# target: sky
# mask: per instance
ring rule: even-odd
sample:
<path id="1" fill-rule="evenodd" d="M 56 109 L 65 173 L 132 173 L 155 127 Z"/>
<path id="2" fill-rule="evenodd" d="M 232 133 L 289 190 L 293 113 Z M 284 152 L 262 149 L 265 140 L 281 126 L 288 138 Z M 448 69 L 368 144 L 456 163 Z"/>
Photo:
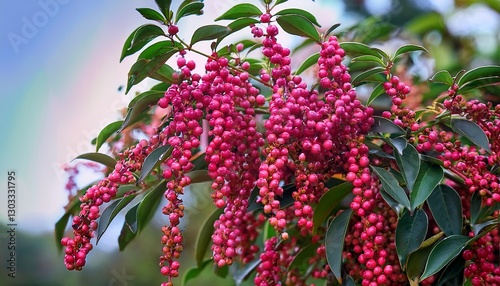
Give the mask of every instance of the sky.
<path id="1" fill-rule="evenodd" d="M 64 212 L 67 197 L 64 187 L 66 179 L 61 167 L 80 154 L 95 151 L 90 142 L 104 126 L 111 122 L 122 119 L 118 110 L 126 107 L 135 91 L 146 90 L 151 82 L 146 81 L 136 86 L 126 95 L 118 88 L 125 85 L 129 68 L 134 62 L 137 56 L 130 56 L 120 63 L 119 58 L 124 41 L 135 28 L 148 22 L 134 9 L 141 7 L 155 8 L 154 1 L 87 1 L 65 0 L 25 0 L 21 1 L 2 1 L 0 33 L 0 131 L 2 135 L 0 142 L 0 186 L 6 186 L 9 171 L 16 171 L 16 220 L 19 229 L 36 233 L 52 231 L 55 223 Z M 320 1 L 289 1 L 304 9 L 315 7 L 318 16 L 332 24 L 338 21 L 340 9 L 321 9 Z M 219 15 L 241 1 L 230 0 L 226 1 L 205 1 L 205 15 Z M 0 222 L 7 222 L 7 198 L 6 189 L 2 187 L 0 202 Z M 190 35 L 196 26 L 188 24 L 192 19 L 183 19 L 179 24 L 182 33 Z M 174 0 L 171 7 L 175 7 L 181 2 Z M 258 5 L 258 0 L 250 1 Z"/>

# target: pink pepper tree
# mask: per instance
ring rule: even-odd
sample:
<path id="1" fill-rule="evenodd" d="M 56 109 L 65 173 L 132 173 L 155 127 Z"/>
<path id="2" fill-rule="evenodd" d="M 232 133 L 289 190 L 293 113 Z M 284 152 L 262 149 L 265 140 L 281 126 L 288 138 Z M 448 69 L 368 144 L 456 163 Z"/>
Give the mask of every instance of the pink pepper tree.
<path id="1" fill-rule="evenodd" d="M 111 145 L 111 154 L 87 153 L 77 157 L 106 165 L 105 178 L 84 190 L 68 204 L 66 213 L 55 227 L 64 252 L 64 263 L 69 270 L 82 270 L 95 239 L 99 240 L 113 219 L 136 197 L 142 198 L 137 205 L 128 210 L 119 242 L 121 250 L 145 227 L 159 203 L 165 216 L 158 243 L 160 272 L 167 280 L 161 285 L 173 285 L 182 270 L 179 259 L 183 251 L 183 234 L 179 225 L 185 214 L 184 189 L 199 182 L 211 182 L 213 202 L 217 208 L 200 232 L 211 232 L 211 263 L 220 268 L 231 267 L 237 283 L 251 276 L 255 285 L 306 285 L 313 279 L 322 279 L 330 285 L 442 285 L 446 283 L 481 285 L 500 285 L 498 214 L 500 203 L 500 107 L 470 96 L 471 92 L 481 93 L 482 86 L 499 85 L 500 66 L 483 66 L 452 76 L 448 71 L 439 71 L 429 80 L 447 87 L 447 92 L 416 109 L 406 103 L 414 83 L 401 80 L 395 73 L 399 61 L 414 52 L 426 52 L 422 46 L 406 44 L 391 54 L 358 42 L 343 42 L 331 35 L 338 24 L 320 34 L 315 16 L 304 10 L 279 8 L 287 0 L 264 0 L 261 7 L 246 3 L 237 4 L 215 20 L 229 22 L 225 25 L 212 24 L 198 27 L 188 43 L 176 23 L 184 17 L 202 14 L 203 1 L 183 1 L 176 11 L 171 11 L 171 1 L 156 0 L 158 10 L 147 8 L 137 9 L 145 18 L 157 22 L 138 27 L 125 42 L 121 59 L 142 50 L 129 73 L 126 91 L 148 77 L 160 81 L 150 90 L 139 94 L 131 101 L 125 118 L 104 128 L 96 139 L 97 152 L 106 141 Z M 293 71 L 292 64 L 293 52 L 279 41 L 282 34 L 305 37 L 315 51 Z M 247 40 L 222 46 L 223 38 L 234 33 L 248 36 Z M 362 100 L 358 97 L 356 87 L 371 86 L 371 95 Z M 196 249 L 198 267 L 205 267 L 204 248 Z M 130 136 L 131 130 L 141 130 L 148 139 L 137 140 Z M 196 44 L 202 41 L 213 41 L 208 51 L 199 50 Z M 63 237 L 66 224 L 70 218 L 73 235 Z M 372 105 L 383 98 L 390 99 L 389 106 Z M 363 62 L 364 68 L 351 72 L 350 65 Z M 205 62 L 191 60 L 194 54 L 203 55 Z M 164 39 L 146 46 L 157 37 Z M 166 64 L 175 56 L 173 67 Z"/>

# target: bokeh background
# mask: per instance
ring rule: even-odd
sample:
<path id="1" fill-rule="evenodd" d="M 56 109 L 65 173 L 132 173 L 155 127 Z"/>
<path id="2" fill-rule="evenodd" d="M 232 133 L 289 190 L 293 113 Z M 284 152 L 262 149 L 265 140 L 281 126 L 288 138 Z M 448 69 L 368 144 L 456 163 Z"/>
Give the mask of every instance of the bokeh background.
<path id="1" fill-rule="evenodd" d="M 155 217 L 152 224 L 123 253 L 118 251 L 116 240 L 121 223 L 119 218 L 110 228 L 88 259 L 87 265 L 82 272 L 68 272 L 64 266 L 62 253 L 58 253 L 53 233 L 55 222 L 63 215 L 67 197 L 65 186 L 68 178 L 61 167 L 81 153 L 93 152 L 95 148 L 90 143 L 104 126 L 121 118 L 124 109 L 136 91 L 145 90 L 153 84 L 147 80 L 132 89 L 127 96 L 123 93 L 128 71 L 135 59 L 134 55 L 119 63 L 123 42 L 135 28 L 147 22 L 134 9 L 141 7 L 155 8 L 154 1 L 107 1 L 39 0 L 8 1 L 2 0 L 0 4 L 0 135 L 0 285 L 158 285 L 161 279 L 157 265 L 157 258 L 160 252 L 159 227 L 162 223 L 161 215 Z M 423 1 L 385 0 L 289 0 L 286 6 L 307 9 L 315 15 L 325 30 L 335 23 L 341 23 L 339 33 L 357 25 L 357 33 L 344 33 L 345 38 L 383 46 L 388 50 L 406 42 L 423 45 L 430 51 L 429 56 L 414 60 L 412 73 L 422 80 L 428 79 L 436 70 L 449 69 L 454 74 L 462 68 L 470 68 L 480 65 L 500 63 L 500 2 L 496 0 L 427 0 Z M 7 245 L 7 173 L 11 170 L 16 170 L 17 190 L 17 260 L 16 279 L 7 277 L 6 269 Z M 205 13 L 202 17 L 191 16 L 180 22 L 180 34 L 189 38 L 195 28 L 192 21 L 199 25 L 209 22 L 232 6 L 243 1 L 231 0 L 221 1 L 205 0 Z M 190 246 L 209 204 L 202 203 L 202 207 L 188 217 L 187 230 L 193 233 L 188 236 L 185 265 L 193 265 Z M 92 172 L 84 173 L 77 183 L 83 186 L 94 178 Z M 300 39 L 283 39 L 290 47 L 301 43 Z M 172 8 L 177 7 L 181 1 L 173 0 Z M 258 0 L 249 1 L 259 6 Z"/>

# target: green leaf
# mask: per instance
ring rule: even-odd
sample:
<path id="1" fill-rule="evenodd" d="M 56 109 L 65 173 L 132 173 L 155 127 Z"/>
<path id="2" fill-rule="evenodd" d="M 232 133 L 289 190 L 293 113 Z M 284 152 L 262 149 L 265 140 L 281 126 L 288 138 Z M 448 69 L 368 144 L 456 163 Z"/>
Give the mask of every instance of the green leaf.
<path id="1" fill-rule="evenodd" d="M 406 211 L 400 219 L 399 219 L 395 233 L 395 241 L 396 249 L 400 263 L 403 269 L 405 265 L 408 256 L 419 248 L 421 244 L 424 240 L 427 233 L 428 223 L 428 218 L 424 210 L 420 209 L 414 212 L 413 217 L 409 211 Z"/>
<path id="2" fill-rule="evenodd" d="M 413 52 L 417 51 L 421 51 L 428 52 L 424 47 L 416 45 L 408 44 L 406 45 L 404 45 L 397 49 L 394 55 L 393 59 L 395 59 L 401 55 L 405 53 Z"/>
<path id="3" fill-rule="evenodd" d="M 195 247 L 195 257 L 198 267 L 201 267 L 205 255 L 212 239 L 211 239 L 214 229 L 214 225 L 215 221 L 219 219 L 219 218 L 223 212 L 223 209 L 215 209 L 207 218 L 203 223 L 198 234 L 196 238 Z"/>
<path id="4" fill-rule="evenodd" d="M 480 218 L 480 214 L 482 203 L 482 197 L 478 192 L 474 192 L 471 197 L 470 204 L 470 224 L 473 225 L 477 223 Z"/>
<path id="5" fill-rule="evenodd" d="M 445 268 L 443 272 L 440 276 L 436 286 L 449 285 L 452 283 L 452 285 L 463 285 L 462 282 L 458 283 L 453 283 L 453 279 L 457 279 L 458 278 L 463 280 L 463 279 L 462 275 L 459 275 L 463 270 L 465 266 L 466 261 L 465 260 L 461 255 L 459 255 Z"/>
<path id="6" fill-rule="evenodd" d="M 143 181 L 146 177 L 149 174 L 171 155 L 172 149 L 170 145 L 164 145 L 157 148 L 150 153 L 145 159 L 141 170 L 140 177 L 137 183 L 139 183 Z"/>
<path id="7" fill-rule="evenodd" d="M 139 204 L 137 210 L 137 231 L 138 233 L 142 231 L 152 218 L 158 207 L 166 190 L 166 180 L 161 180 L 157 185 L 153 186 L 143 198 Z"/>
<path id="8" fill-rule="evenodd" d="M 459 195 L 453 188 L 440 183 L 432 193 L 427 200 L 427 203 L 436 222 L 441 229 L 447 236 L 454 235 L 462 234 L 462 203 Z"/>
<path id="9" fill-rule="evenodd" d="M 123 226 L 119 236 L 118 241 L 120 251 L 123 251 L 128 244 L 137 236 L 137 215 L 136 217 L 137 209 L 139 204 L 137 204 L 127 212 Z"/>
<path id="10" fill-rule="evenodd" d="M 96 140 L 96 151 L 97 153 L 101 146 L 105 143 L 108 138 L 119 130 L 122 125 L 123 121 L 117 121 L 109 124 L 101 130 Z"/>
<path id="11" fill-rule="evenodd" d="M 172 75 L 175 73 L 175 70 L 170 66 L 166 64 L 163 64 L 157 71 L 150 75 L 151 78 L 155 79 L 164 83 L 168 84 L 167 88 L 161 90 L 164 91 L 172 84 L 177 82 L 178 81 L 174 79 Z M 151 88 L 151 90 L 156 90 L 158 89 Z"/>
<path id="12" fill-rule="evenodd" d="M 341 42 L 343 43 L 339 43 L 340 47 L 348 54 L 353 56 L 370 55 L 380 58 L 380 54 L 376 51 L 372 49 L 368 46 L 364 44 L 356 42 Z"/>
<path id="13" fill-rule="evenodd" d="M 475 236 L 476 236 L 486 227 L 492 225 L 498 225 L 499 223 L 499 219 L 497 218 L 489 220 L 478 224 L 474 224 L 472 227 Z"/>
<path id="14" fill-rule="evenodd" d="M 277 0 L 275 5 L 281 4 L 286 2 L 289 0 Z"/>
<path id="15" fill-rule="evenodd" d="M 394 138 L 388 138 L 388 140 L 386 142 L 390 144 L 394 149 L 393 152 L 397 152 L 399 155 L 403 155 L 404 150 L 407 146 L 408 144 L 407 140 L 403 137 L 396 137 Z"/>
<path id="16" fill-rule="evenodd" d="M 415 148 L 412 144 L 407 144 L 403 151 L 402 155 L 396 150 L 394 150 L 394 156 L 396 160 L 397 164 L 406 183 L 406 185 L 409 191 L 412 192 L 419 172 L 421 162 L 419 154 Z"/>
<path id="17" fill-rule="evenodd" d="M 263 12 L 261 12 L 259 8 L 252 4 L 248 3 L 241 3 L 243 4 L 239 4 L 235 5 L 223 14 L 217 18 L 216 17 L 215 21 L 224 20 L 232 20 L 245 17 L 255 17 L 259 16 L 263 14 Z"/>
<path id="18" fill-rule="evenodd" d="M 233 279 L 237 286 L 238 285 L 242 285 L 242 284 L 246 277 L 248 277 L 251 272 L 255 269 L 257 268 L 257 267 L 261 262 L 260 258 L 257 258 L 251 262 L 247 263 L 244 268 L 235 272 L 232 276 Z"/>
<path id="19" fill-rule="evenodd" d="M 269 239 L 275 236 L 276 236 L 277 233 L 273 226 L 270 225 L 269 220 L 267 220 L 264 225 L 263 228 L 262 242 L 264 243 Z"/>
<path id="20" fill-rule="evenodd" d="M 457 93 L 461 94 L 467 92 L 471 90 L 475 90 L 486 86 L 497 85 L 500 81 L 500 76 L 493 76 L 489 77 L 486 77 L 473 80 L 470 81 L 461 86 L 460 87 L 457 92 Z"/>
<path id="21" fill-rule="evenodd" d="M 100 217 L 98 224 L 97 234 L 96 241 L 96 246 L 100 239 L 107 229 L 109 225 L 119 212 L 125 207 L 134 199 L 136 195 L 132 195 L 116 200 L 103 211 Z"/>
<path id="22" fill-rule="evenodd" d="M 345 279 L 342 283 L 341 285 L 344 286 L 357 286 L 357 285 L 354 280 L 351 276 L 347 275 Z"/>
<path id="23" fill-rule="evenodd" d="M 161 98 L 164 97 L 165 92 L 161 91 L 149 91 L 142 93 L 133 99 L 129 104 L 129 108 L 126 115 L 121 127 L 117 132 L 120 132 L 135 122 L 138 117 L 146 110 L 153 105 L 156 105 Z"/>
<path id="24" fill-rule="evenodd" d="M 331 33 L 342 24 L 338 23 L 333 25 L 325 32 L 324 37 L 327 38 L 330 33 Z"/>
<path id="25" fill-rule="evenodd" d="M 228 27 L 219 25 L 207 25 L 199 28 L 195 31 L 191 39 L 190 47 L 191 46 L 192 46 L 196 43 L 201 41 L 217 39 L 217 38 L 222 37 L 230 33 L 231 31 L 232 30 Z"/>
<path id="26" fill-rule="evenodd" d="M 120 59 L 120 62 L 126 57 L 138 51 L 144 47 L 148 43 L 155 38 L 162 35 L 165 36 L 163 30 L 159 27 L 155 25 L 151 24 L 147 24 L 139 27 L 135 30 L 132 33 L 127 39 L 123 47 L 122 52 Z"/>
<path id="27" fill-rule="evenodd" d="M 426 34 L 430 31 L 437 30 L 435 31 L 444 32 L 446 29 L 446 24 L 444 18 L 442 14 L 436 12 L 428 13 L 419 15 L 418 13 L 415 17 L 408 21 L 404 30 L 410 33 L 422 35 Z"/>
<path id="28" fill-rule="evenodd" d="M 93 152 L 89 153 L 85 153 L 78 156 L 74 159 L 72 160 L 80 159 L 84 159 L 93 161 L 104 165 L 110 168 L 110 169 L 114 169 L 116 164 L 116 160 L 109 156 L 105 154 L 94 152 L 96 153 Z"/>
<path id="29" fill-rule="evenodd" d="M 441 83 L 446 84 L 446 85 L 451 87 L 453 84 L 453 79 L 450 73 L 446 70 L 440 70 L 442 71 L 438 71 L 430 80 L 432 82 Z"/>
<path id="30" fill-rule="evenodd" d="M 181 285 L 187 285 L 188 282 L 193 279 L 199 276 L 207 266 L 211 264 L 212 260 L 210 260 L 212 259 L 204 261 L 199 267 L 193 267 L 184 272 L 184 276 L 183 274 Z"/>
<path id="31" fill-rule="evenodd" d="M 244 28 L 248 27 L 253 24 L 259 23 L 259 21 L 253 18 L 249 18 L 248 17 L 244 18 L 241 18 L 234 21 L 227 25 L 231 29 L 231 33 L 235 32 Z"/>
<path id="32" fill-rule="evenodd" d="M 293 16 L 294 15 L 298 15 L 305 18 L 315 25 L 319 27 L 321 27 L 321 26 L 317 21 L 314 15 L 305 10 L 294 8 L 288 8 L 290 9 L 285 9 L 278 12 L 273 15 L 279 16 L 277 15 L 289 15 Z"/>
<path id="33" fill-rule="evenodd" d="M 177 24 L 181 18 L 182 18 L 189 15 L 201 15 L 203 14 L 202 10 L 204 7 L 204 3 L 200 2 L 191 2 L 180 8 L 177 11 L 175 19 L 175 23 Z"/>
<path id="34" fill-rule="evenodd" d="M 400 204 L 395 200 L 383 189 L 381 189 L 380 192 L 380 194 L 384 200 L 395 212 L 395 213 L 399 214 L 400 210 Z"/>
<path id="35" fill-rule="evenodd" d="M 427 246 L 429 247 L 421 247 L 417 250 L 408 256 L 405 269 L 406 269 L 406 273 L 411 285 L 418 285 L 418 281 L 425 267 L 424 261 L 427 261 L 429 255 L 433 247 Z"/>
<path id="36" fill-rule="evenodd" d="M 370 55 L 360 55 L 362 56 L 358 56 L 352 59 L 351 62 L 371 62 L 379 64 L 382 68 L 385 66 L 385 65 L 381 58 L 376 56 Z M 385 71 L 385 68 L 384 69 Z"/>
<path id="37" fill-rule="evenodd" d="M 420 169 L 413 188 L 410 195 L 411 209 L 412 211 L 420 205 L 424 203 L 430 195 L 434 192 L 436 187 L 440 183 L 444 176 L 444 172 L 442 168 L 438 165 L 430 164 L 425 161 L 421 161 Z"/>
<path id="38" fill-rule="evenodd" d="M 407 133 L 401 128 L 401 127 L 397 125 L 392 121 L 383 117 L 379 116 L 373 116 L 374 120 L 374 123 L 371 128 L 370 132 L 377 133 L 388 133 L 396 135 L 403 135 Z"/>
<path id="39" fill-rule="evenodd" d="M 385 70 L 385 68 L 381 67 L 377 67 L 370 69 L 359 74 L 353 78 L 352 82 L 353 83 L 351 84 L 358 85 L 367 79 L 377 74 L 383 73 Z"/>
<path id="40" fill-rule="evenodd" d="M 287 269 L 287 273 L 288 273 L 294 269 L 300 271 L 298 272 L 304 274 L 310 266 L 310 258 L 315 256 L 317 250 L 319 246 L 318 244 L 309 244 L 303 248 L 298 252 L 290 263 Z"/>
<path id="41" fill-rule="evenodd" d="M 315 64 L 317 64 L 320 55 L 319 52 L 308 57 L 299 67 L 295 72 L 294 74 L 297 75 L 301 74 L 304 71 Z"/>
<path id="42" fill-rule="evenodd" d="M 158 12 L 152 9 L 148 8 L 137 8 L 136 10 L 145 18 L 149 20 L 153 20 L 158 21 L 161 23 L 165 23 L 166 21 L 165 17 Z"/>
<path id="43" fill-rule="evenodd" d="M 140 189 L 137 185 L 133 184 L 125 184 L 127 185 L 122 185 L 118 187 L 118 190 L 116 196 L 118 198 L 122 197 L 127 193 L 132 191 L 136 192 L 140 190 Z"/>
<path id="44" fill-rule="evenodd" d="M 487 136 L 478 124 L 469 120 L 461 118 L 457 118 L 453 117 L 455 118 L 451 118 L 451 126 L 454 131 L 459 134 L 465 137 L 478 146 L 482 148 L 489 153 L 491 153 L 491 150 L 489 146 L 489 142 Z"/>
<path id="45" fill-rule="evenodd" d="M 394 199 L 399 203 L 405 207 L 405 208 L 410 209 L 410 202 L 403 188 L 402 189 L 397 180 L 391 173 L 384 169 L 379 167 L 371 166 L 372 169 L 381 181 L 383 189 Z"/>
<path id="46" fill-rule="evenodd" d="M 329 216 L 336 207 L 347 195 L 351 193 L 353 187 L 351 183 L 346 182 L 331 188 L 325 193 L 321 197 L 318 202 L 314 210 L 313 223 L 313 233 L 316 233 L 318 229 Z"/>
<path id="47" fill-rule="evenodd" d="M 169 20 L 170 20 L 169 13 L 170 15 L 170 10 L 171 2 L 173 1 L 169 0 L 155 0 L 156 3 L 158 7 L 164 16 Z"/>
<path id="48" fill-rule="evenodd" d="M 495 66 L 492 65 L 488 66 L 482 66 L 471 70 L 462 75 L 458 81 L 458 85 L 461 86 L 471 81 L 483 78 L 495 76 L 499 76 L 500 74 L 500 66 Z"/>
<path id="49" fill-rule="evenodd" d="M 421 281 L 433 275 L 439 271 L 443 268 L 461 252 L 469 240 L 468 236 L 458 235 L 453 235 L 447 237 L 441 241 L 436 244 L 433 248 L 427 260 L 426 266 L 424 272 L 420 278 L 420 282 Z"/>
<path id="50" fill-rule="evenodd" d="M 58 251 L 62 251 L 62 246 L 61 241 L 64 236 L 65 231 L 69 221 L 69 219 L 71 215 L 68 211 L 56 222 L 55 227 L 55 234 L 56 244 Z"/>
<path id="51" fill-rule="evenodd" d="M 370 95 L 368 100 L 367 101 L 366 106 L 371 105 L 372 102 L 381 95 L 385 93 L 385 90 L 382 83 L 379 83 L 373 90 Z"/>
<path id="52" fill-rule="evenodd" d="M 129 93 L 128 92 L 132 86 L 137 84 L 146 78 L 152 75 L 164 65 L 167 60 L 171 58 L 174 54 L 178 52 L 178 47 L 167 41 L 162 41 L 164 42 L 159 42 L 149 47 L 143 52 L 140 55 L 137 61 L 131 68 L 128 74 L 127 88 L 125 93 Z"/>
<path id="53" fill-rule="evenodd" d="M 208 174 L 206 170 L 197 170 L 184 174 L 187 176 L 190 178 L 191 178 L 191 184 L 207 182 L 212 181 L 212 179 Z"/>
<path id="54" fill-rule="evenodd" d="M 311 22 L 306 18 L 302 16 L 296 15 L 284 15 L 277 17 L 276 22 L 282 27 L 284 31 L 290 34 L 295 35 L 307 37 L 313 39 L 318 42 L 320 41 L 320 37 L 318 32 Z"/>
<path id="55" fill-rule="evenodd" d="M 343 277 L 341 276 L 342 256 L 342 252 L 344 245 L 345 237 L 347 230 L 352 214 L 352 209 L 347 209 L 349 210 L 345 210 L 334 218 L 328 228 L 325 240 L 326 256 L 328 264 L 334 275 L 338 278 Z"/>
<path id="56" fill-rule="evenodd" d="M 296 188 L 294 184 L 291 184 L 283 186 L 283 193 L 282 197 L 278 196 L 274 199 L 280 201 L 280 207 L 281 209 L 286 207 L 294 203 L 294 199 L 292 195 L 295 190 L 296 192 Z M 258 202 L 256 202 L 256 197 L 259 192 L 257 188 L 255 188 L 250 196 L 249 201 L 249 205 L 247 209 L 247 212 L 249 212 L 261 209 L 264 207 L 262 203 Z"/>

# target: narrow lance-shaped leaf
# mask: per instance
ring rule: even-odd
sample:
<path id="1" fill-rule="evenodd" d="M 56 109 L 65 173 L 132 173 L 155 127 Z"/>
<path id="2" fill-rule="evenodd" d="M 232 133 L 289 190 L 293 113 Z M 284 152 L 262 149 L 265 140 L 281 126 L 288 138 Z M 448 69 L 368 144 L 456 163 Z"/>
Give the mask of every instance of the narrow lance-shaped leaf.
<path id="1" fill-rule="evenodd" d="M 404 149 L 402 154 L 396 151 L 394 152 L 394 156 L 403 177 L 405 179 L 406 185 L 409 191 L 412 192 L 420 168 L 421 162 L 419 154 L 415 148 L 412 144 L 407 144 Z"/>
<path id="2" fill-rule="evenodd" d="M 360 55 L 362 56 L 358 56 L 352 59 L 351 62 L 371 62 L 376 63 L 385 70 L 385 65 L 381 58 L 376 56 L 370 55 Z"/>
<path id="3" fill-rule="evenodd" d="M 427 51 L 424 47 L 416 45 L 408 44 L 403 46 L 402 46 L 396 50 L 393 59 L 395 59 L 399 56 L 405 53 L 413 52 L 418 51 L 422 51 L 427 52 Z"/>
<path id="4" fill-rule="evenodd" d="M 405 131 L 399 126 L 395 124 L 390 120 L 383 117 L 377 116 L 373 116 L 374 120 L 374 124 L 373 124 L 371 129 L 370 132 L 377 133 L 388 133 L 396 135 L 404 135 Z"/>
<path id="5" fill-rule="evenodd" d="M 469 120 L 461 118 L 451 118 L 451 126 L 454 131 L 465 137 L 478 146 L 482 148 L 489 153 L 491 153 L 491 150 L 489 146 L 489 142 L 487 136 L 478 124 Z"/>
<path id="6" fill-rule="evenodd" d="M 415 251 L 419 248 L 421 244 L 424 240 L 427 233 L 428 223 L 428 218 L 424 210 L 418 209 L 420 210 L 415 211 L 413 215 L 408 211 L 405 212 L 398 222 L 395 234 L 395 242 L 399 260 L 403 269 L 404 269 L 408 255 Z"/>
<path id="7" fill-rule="evenodd" d="M 261 12 L 259 8 L 252 4 L 248 3 L 241 3 L 243 4 L 238 4 L 233 6 L 227 11 L 223 14 L 215 19 L 215 21 L 224 20 L 232 20 L 244 17 L 255 17 L 259 16 L 263 14 L 263 12 Z"/>
<path id="8" fill-rule="evenodd" d="M 139 204 L 137 204 L 129 210 L 125 216 L 125 220 L 118 238 L 119 250 L 123 251 L 128 244 L 137 236 L 137 217 L 136 215 Z"/>
<path id="9" fill-rule="evenodd" d="M 214 228 L 214 224 L 217 219 L 219 219 L 220 215 L 223 213 L 223 209 L 215 209 L 207 218 L 203 223 L 198 234 L 196 238 L 195 247 L 195 257 L 198 267 L 202 266 L 203 259 L 212 239 L 211 238 Z"/>
<path id="10" fill-rule="evenodd" d="M 320 53 L 316 53 L 310 56 L 302 63 L 294 74 L 298 75 L 300 74 L 307 69 L 317 63 L 320 55 L 318 54 Z"/>
<path id="11" fill-rule="evenodd" d="M 162 29 L 155 25 L 150 24 L 146 24 L 139 27 L 127 38 L 123 47 L 122 52 L 120 59 L 120 63 L 126 56 L 133 54 L 141 49 L 148 43 L 155 38 L 161 35 L 165 35 Z"/>
<path id="12" fill-rule="evenodd" d="M 431 82 L 442 83 L 447 85 L 451 87 L 453 84 L 453 79 L 450 73 L 446 70 L 441 70 L 443 71 L 438 71 L 430 80 Z"/>
<path id="13" fill-rule="evenodd" d="M 204 8 L 204 4 L 201 2 L 193 2 L 187 4 L 181 8 L 177 11 L 175 19 L 175 23 L 178 23 L 180 19 L 190 15 L 201 15 L 202 13 L 202 9 Z"/>
<path id="14" fill-rule="evenodd" d="M 99 134 L 96 139 L 96 152 L 98 152 L 101 146 L 105 143 L 108 138 L 119 130 L 122 125 L 123 121 L 116 121 L 109 124 L 101 130 Z"/>
<path id="15" fill-rule="evenodd" d="M 358 85 L 363 82 L 367 79 L 377 74 L 383 73 L 385 70 L 385 68 L 381 67 L 376 67 L 371 69 L 370 69 L 359 74 L 353 78 L 352 82 L 353 83 L 351 84 Z"/>
<path id="16" fill-rule="evenodd" d="M 419 171 L 412 191 L 410 197 L 411 207 L 412 211 L 420 205 L 423 204 L 432 193 L 444 177 L 444 172 L 441 166 L 431 164 L 425 161 L 421 161 Z"/>
<path id="17" fill-rule="evenodd" d="M 394 148 L 394 152 L 396 152 L 400 155 L 403 155 L 403 151 L 404 151 L 408 144 L 407 139 L 406 141 L 405 137 L 398 137 L 394 138 L 388 138 L 387 142 Z M 417 171 L 418 173 L 418 170 Z"/>
<path id="18" fill-rule="evenodd" d="M 420 282 L 421 281 L 431 276 L 439 271 L 443 268 L 457 256 L 463 249 L 467 244 L 469 240 L 469 236 L 457 235 L 453 235 L 447 237 L 441 241 L 436 244 L 433 248 L 427 260 L 426 266 L 424 272 L 420 278 Z"/>
<path id="19" fill-rule="evenodd" d="M 80 159 L 84 159 L 93 161 L 104 165 L 112 169 L 114 169 L 114 168 L 116 164 L 116 160 L 109 156 L 105 154 L 94 152 L 96 153 L 90 152 L 92 153 L 85 153 L 78 156 L 74 159 L 72 160 Z"/>
<path id="20" fill-rule="evenodd" d="M 313 223 L 313 232 L 315 233 L 317 230 L 330 215 L 331 213 L 336 207 L 347 195 L 351 193 L 353 187 L 352 184 L 346 182 L 339 185 L 335 186 L 330 189 L 321 197 L 316 206 L 314 210 Z"/>
<path id="21" fill-rule="evenodd" d="M 339 23 L 337 23 L 333 25 L 325 32 L 324 37 L 327 38 L 330 33 L 331 33 L 342 24 Z"/>
<path id="22" fill-rule="evenodd" d="M 340 45 L 340 46 L 346 53 L 354 56 L 359 55 L 371 55 L 376 57 L 380 57 L 380 54 L 372 49 L 368 46 L 364 44 L 356 42 L 343 42 L 338 44 Z"/>
<path id="23" fill-rule="evenodd" d="M 474 192 L 471 197 L 470 202 L 470 223 L 473 225 L 478 222 L 480 212 L 482 204 L 482 197 L 478 192 Z"/>
<path id="24" fill-rule="evenodd" d="M 287 272 L 289 272 L 293 270 L 298 270 L 300 274 L 301 273 L 304 273 L 310 265 L 310 259 L 315 256 L 317 250 L 319 245 L 317 244 L 310 244 L 301 249 L 290 263 L 288 267 Z"/>
<path id="25" fill-rule="evenodd" d="M 158 208 L 160 202 L 165 192 L 166 188 L 166 181 L 162 180 L 156 185 L 152 187 L 149 191 L 144 197 L 140 203 L 137 210 L 137 232 L 140 232 L 149 222 Z"/>
<path id="26" fill-rule="evenodd" d="M 211 260 L 206 260 L 199 266 L 193 267 L 184 272 L 184 274 L 182 278 L 181 285 L 187 285 L 188 282 L 193 279 L 199 276 L 205 268 L 209 265 L 213 263 L 213 261 Z"/>
<path id="27" fill-rule="evenodd" d="M 320 41 L 320 37 L 318 32 L 311 22 L 307 18 L 297 15 L 284 15 L 277 17 L 276 21 L 283 29 L 283 30 L 290 34 L 295 35 L 307 37 L 313 39 L 318 42 Z"/>
<path id="28" fill-rule="evenodd" d="M 381 181 L 383 189 L 395 200 L 406 208 L 410 210 L 410 202 L 403 188 L 402 189 L 397 180 L 391 173 L 384 169 L 379 167 L 371 166 L 372 169 Z"/>
<path id="29" fill-rule="evenodd" d="M 138 181 L 138 183 L 142 182 L 150 172 L 160 165 L 162 162 L 166 160 L 171 153 L 172 152 L 172 148 L 168 145 L 163 145 L 154 150 L 145 158 L 141 171 L 140 177 Z"/>
<path id="30" fill-rule="evenodd" d="M 142 113 L 152 106 L 157 104 L 160 98 L 164 97 L 164 91 L 148 91 L 139 95 L 135 98 L 129 103 L 129 108 L 126 115 L 124 120 L 118 132 L 120 132 L 127 127 L 136 122 Z"/>
<path id="31" fill-rule="evenodd" d="M 468 82 L 482 78 L 484 78 L 494 76 L 499 76 L 500 74 L 500 66 L 495 66 L 492 65 L 488 66 L 482 66 L 471 70 L 463 74 L 458 81 L 458 85 L 461 86 L 467 83 Z"/>
<path id="32" fill-rule="evenodd" d="M 498 76 L 494 76 L 476 79 L 468 82 L 464 84 L 458 89 L 457 93 L 460 94 L 473 90 L 488 86 L 494 85 L 498 85 L 500 82 L 500 75 Z"/>
<path id="33" fill-rule="evenodd" d="M 345 237 L 347 230 L 352 214 L 352 209 L 347 209 L 349 210 L 345 210 L 334 218 L 328 228 L 325 240 L 326 256 L 328 264 L 330 268 L 338 280 L 341 276 L 342 253 Z"/>
<path id="34" fill-rule="evenodd" d="M 284 9 L 274 14 L 277 16 L 280 15 L 298 15 L 305 18 L 315 25 L 319 27 L 321 27 L 321 26 L 317 21 L 314 15 L 307 11 L 300 9 L 294 8 L 290 8 L 288 9 Z"/>
<path id="35" fill-rule="evenodd" d="M 438 225 L 444 232 L 448 236 L 462 233 L 462 205 L 460 197 L 454 189 L 444 184 L 439 184 L 426 201 L 435 220 Z"/>
<path id="36" fill-rule="evenodd" d="M 105 232 L 110 224 L 119 212 L 125 207 L 134 199 L 136 195 L 132 195 L 116 200 L 103 211 L 99 219 L 97 232 L 96 243 L 97 244 L 102 236 Z"/>
<path id="37" fill-rule="evenodd" d="M 163 23 L 166 21 L 165 17 L 158 12 L 152 9 L 148 8 L 137 8 L 136 10 L 145 18 L 149 20 L 160 21 L 158 22 Z"/>
<path id="38" fill-rule="evenodd" d="M 173 1 L 169 0 L 155 0 L 156 3 L 158 7 L 164 16 L 169 20 L 169 15 L 171 3 Z"/>
<path id="39" fill-rule="evenodd" d="M 377 98 L 381 95 L 385 93 L 385 90 L 382 83 L 379 83 L 373 90 L 370 95 L 368 100 L 367 101 L 366 106 L 371 105 L 376 98 Z"/>
<path id="40" fill-rule="evenodd" d="M 217 39 L 218 38 L 226 35 L 231 32 L 230 28 L 225 26 L 217 25 L 207 25 L 199 28 L 195 31 L 191 39 L 190 46 L 194 45 L 196 43 L 201 41 Z"/>

